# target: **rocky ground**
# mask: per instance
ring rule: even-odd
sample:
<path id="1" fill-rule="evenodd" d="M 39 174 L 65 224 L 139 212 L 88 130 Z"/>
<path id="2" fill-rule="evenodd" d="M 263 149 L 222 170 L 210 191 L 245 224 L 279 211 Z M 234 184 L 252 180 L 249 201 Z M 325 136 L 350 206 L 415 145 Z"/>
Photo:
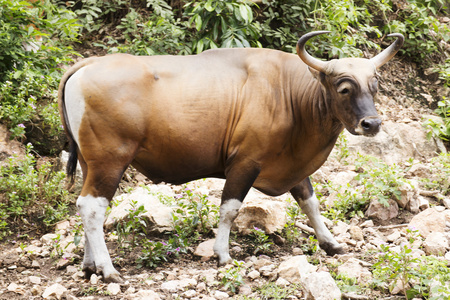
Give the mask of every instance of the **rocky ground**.
<path id="1" fill-rule="evenodd" d="M 373 278 L 373 264 L 381 251 L 381 245 L 389 245 L 393 251 L 400 251 L 403 244 L 408 243 L 408 229 L 418 230 L 412 249 L 414 257 L 434 256 L 450 265 L 450 200 L 437 192 L 423 189 L 420 179 L 430 177 L 430 159 L 445 148 L 440 142 L 425 139 L 425 132 L 421 124 L 422 116 L 431 113 L 402 93 L 391 92 L 386 96 L 381 96 L 378 108 L 384 120 L 382 132 L 374 139 L 346 135 L 346 147 L 338 146 L 328 161 L 313 177 L 314 181 L 323 184 L 330 182 L 337 186 L 353 185 L 355 176 L 360 172 L 350 163 L 357 153 L 375 155 L 387 163 L 405 166 L 408 159 L 414 158 L 413 166 L 406 173 L 407 178 L 418 183 L 415 187 L 402 189 L 402 197 L 387 208 L 373 201 L 363 216 L 355 216 L 347 222 L 325 219 L 326 224 L 340 242 L 346 245 L 348 254 L 328 258 L 322 250 L 313 251 L 314 242 L 308 243 L 312 231 L 305 217 L 301 215 L 294 221 L 299 233 L 294 243 L 279 235 L 287 219 L 285 212 L 291 204 L 287 195 L 273 199 L 254 191 L 250 193 L 237 221 L 231 244 L 231 255 L 241 262 L 239 266 L 218 267 L 211 253 L 213 234 L 200 236 L 187 252 L 154 268 L 138 268 L 136 261 L 142 250 L 138 247 L 131 250 L 120 248 L 114 224 L 129 208 L 118 206 L 111 212 L 106 235 L 113 262 L 124 278 L 124 283 L 104 283 L 101 277 L 95 275 L 85 280 L 81 271 L 83 238 L 77 246 L 74 242 L 79 231 L 79 219 L 75 216 L 56 225 L 53 232 L 42 235 L 30 234 L 0 243 L 0 299 L 243 299 L 389 299 L 402 298 L 402 287 L 400 282 L 391 290 L 370 289 Z M 158 195 L 173 196 L 181 194 L 186 186 L 152 185 L 140 175 L 130 171 L 125 178 L 127 184 L 122 186 L 121 191 L 147 184 L 149 189 L 140 188 L 117 198 L 123 201 L 145 198 L 150 212 L 163 213 L 149 215 L 154 231 L 170 231 L 170 205 L 162 204 Z M 262 255 L 253 253 L 244 234 L 256 225 L 271 235 L 271 250 Z M 207 195 L 209 203 L 218 204 L 223 181 L 208 178 L 187 185 L 194 194 Z M 365 288 L 353 291 L 348 287 L 340 289 L 331 274 L 355 278 L 354 284 Z M 325 194 L 322 200 L 323 208 L 335 201 L 335 194 Z M 234 285 L 223 285 L 241 277 L 242 284 L 232 291 Z M 164 235 L 153 233 L 148 238 L 164 241 Z M 391 83 L 386 81 L 380 84 L 387 90 L 391 88 Z M 348 152 L 347 162 L 342 161 L 342 151 Z M 423 98 L 431 97 L 425 90 L 421 90 Z M 395 67 L 385 72 L 395 73 Z"/>

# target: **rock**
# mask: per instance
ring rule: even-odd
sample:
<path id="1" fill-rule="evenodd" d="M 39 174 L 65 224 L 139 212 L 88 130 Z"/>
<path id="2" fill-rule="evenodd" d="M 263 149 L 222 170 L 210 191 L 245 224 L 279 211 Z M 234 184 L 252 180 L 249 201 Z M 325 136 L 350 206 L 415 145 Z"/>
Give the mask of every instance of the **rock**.
<path id="1" fill-rule="evenodd" d="M 260 270 L 261 267 L 267 266 L 273 264 L 271 260 L 264 258 L 259 258 L 259 259 L 255 261 L 253 265 L 256 270 Z"/>
<path id="2" fill-rule="evenodd" d="M 44 234 L 46 235 L 42 236 L 40 240 L 42 241 L 42 243 L 49 245 L 54 243 L 54 240 L 59 238 L 60 236 L 56 234 L 50 233 L 48 234 Z"/>
<path id="3" fill-rule="evenodd" d="M 295 256 L 288 259 L 282 262 L 278 268 L 278 275 L 283 278 L 292 283 L 301 283 L 302 279 L 312 272 L 316 271 L 317 267 L 311 264 L 307 261 L 307 257 L 304 255 L 299 256 Z"/>
<path id="4" fill-rule="evenodd" d="M 67 290 L 65 287 L 58 283 L 56 283 L 48 287 L 47 287 L 42 295 L 43 298 L 46 299 L 50 299 L 54 297 L 58 298 L 56 299 L 61 299 L 64 294 L 65 294 Z"/>
<path id="5" fill-rule="evenodd" d="M 276 280 L 275 284 L 278 286 L 280 286 L 285 287 L 290 285 L 290 282 L 285 279 L 281 277 L 280 277 Z"/>
<path id="6" fill-rule="evenodd" d="M 148 226 L 149 231 L 155 231 L 160 233 L 172 230 L 173 226 L 172 221 L 172 209 L 162 204 L 157 196 L 150 194 L 148 190 L 144 189 L 143 187 L 139 187 L 130 194 L 123 194 L 114 198 L 115 200 L 119 200 L 120 204 L 112 208 L 110 213 L 105 222 L 105 227 L 108 229 L 112 229 L 117 222 L 126 218 L 132 208 L 131 201 L 136 201 L 136 207 L 144 206 L 146 212 L 141 215 L 148 221 L 149 227 Z"/>
<path id="7" fill-rule="evenodd" d="M 36 276 L 30 276 L 28 279 L 31 284 L 33 284 L 40 285 L 41 283 L 41 278 Z"/>
<path id="8" fill-rule="evenodd" d="M 109 283 L 107 287 L 106 291 L 112 295 L 114 295 L 114 296 L 120 293 L 121 292 L 121 288 L 119 284 L 115 283 Z"/>
<path id="9" fill-rule="evenodd" d="M 387 236 L 386 239 L 389 242 L 394 242 L 399 239 L 400 239 L 401 236 L 400 231 L 394 231 L 394 232 Z"/>
<path id="10" fill-rule="evenodd" d="M 337 286 L 334 280 L 328 272 L 310 273 L 303 281 L 303 285 L 305 289 L 306 293 L 306 300 L 332 300 L 341 299 L 341 292 Z"/>
<path id="11" fill-rule="evenodd" d="M 247 296 L 251 294 L 252 293 L 252 289 L 250 285 L 246 284 L 244 285 L 243 285 L 239 287 L 239 291 L 238 294 L 241 295 Z"/>
<path id="12" fill-rule="evenodd" d="M 214 252 L 213 248 L 215 241 L 215 239 L 210 239 L 199 244 L 194 252 L 194 255 L 202 257 L 202 261 L 206 261 L 210 259 L 210 258 L 214 256 Z"/>
<path id="13" fill-rule="evenodd" d="M 435 208 L 429 208 L 419 213 L 413 217 L 409 224 L 409 227 L 417 229 L 422 237 L 426 238 L 430 233 L 435 232 L 444 232 L 445 230 L 446 215 L 442 212 L 440 212 Z"/>
<path id="14" fill-rule="evenodd" d="M 260 272 L 256 271 L 258 270 L 254 270 L 250 272 L 247 275 L 247 277 L 251 279 L 251 280 L 255 280 L 255 279 L 260 277 Z"/>
<path id="15" fill-rule="evenodd" d="M 25 290 L 24 286 L 21 286 L 13 282 L 14 283 L 10 283 L 7 288 L 8 291 L 13 292 L 19 294 L 25 294 Z"/>
<path id="16" fill-rule="evenodd" d="M 90 278 L 90 281 L 91 285 L 97 285 L 99 281 L 99 276 L 95 275 L 97 274 L 92 274 Z"/>
<path id="17" fill-rule="evenodd" d="M 357 241 L 364 241 L 364 238 L 362 230 L 359 226 L 351 226 L 349 230 L 351 238 Z"/>
<path id="18" fill-rule="evenodd" d="M 349 152 L 356 153 L 360 153 L 364 155 L 371 155 L 381 159 L 388 164 L 403 162 L 406 157 L 410 157 L 420 159 L 424 157 L 431 157 L 440 152 L 439 148 L 433 140 L 428 140 L 420 122 L 411 122 L 407 124 L 390 121 L 384 121 L 381 130 L 375 137 L 355 136 L 346 131 L 343 131 L 348 142 L 348 146 Z"/>
<path id="19" fill-rule="evenodd" d="M 159 294 L 152 290 L 142 290 L 138 292 L 133 294 L 131 294 L 126 296 L 125 299 L 136 300 L 160 300 L 161 298 L 159 295 Z"/>
<path id="20" fill-rule="evenodd" d="M 251 229 L 256 227 L 262 229 L 267 234 L 271 234 L 283 228 L 286 222 L 286 215 L 285 211 L 287 206 L 287 202 L 255 198 L 246 199 L 246 200 L 240 209 L 237 217 L 234 222 L 238 230 L 243 234 L 249 234 Z"/>
<path id="21" fill-rule="evenodd" d="M 372 275 L 370 271 L 366 268 L 362 266 L 360 261 L 354 258 L 350 258 L 343 264 L 338 267 L 338 271 L 337 274 L 340 275 L 344 275 L 348 277 L 354 278 L 358 280 L 358 282 L 369 283 L 372 279 Z"/>
<path id="22" fill-rule="evenodd" d="M 365 213 L 367 217 L 384 221 L 386 221 L 391 219 L 397 217 L 398 213 L 398 203 L 391 199 L 388 200 L 389 206 L 387 207 L 382 204 L 377 200 L 372 200 L 370 203 L 369 207 Z"/>
<path id="23" fill-rule="evenodd" d="M 214 298 L 219 300 L 224 299 L 228 299 L 229 297 L 229 295 L 225 292 L 220 291 L 216 290 L 215 292 L 214 290 L 213 296 Z"/>
<path id="24" fill-rule="evenodd" d="M 368 221 L 364 221 L 361 225 L 361 228 L 369 228 L 374 227 L 374 223 L 373 220 L 366 220 Z"/>
<path id="25" fill-rule="evenodd" d="M 182 292 L 182 296 L 185 298 L 188 298 L 189 299 L 197 296 L 197 292 L 194 290 L 188 290 L 183 293 Z"/>
<path id="26" fill-rule="evenodd" d="M 450 209 L 450 198 L 444 198 L 443 201 L 444 206 L 448 209 Z"/>
<path id="27" fill-rule="evenodd" d="M 346 233 L 347 233 L 350 228 L 350 226 L 344 222 L 338 220 L 336 224 L 333 228 L 333 232 L 336 236 L 340 236 L 345 234 Z"/>
<path id="28" fill-rule="evenodd" d="M 175 293 L 175 292 L 184 290 L 186 288 L 193 288 L 197 286 L 197 282 L 195 279 L 191 278 L 187 278 L 185 279 L 168 281 L 161 284 L 161 290 L 166 292 Z"/>
<path id="29" fill-rule="evenodd" d="M 399 190 L 401 193 L 400 199 L 396 199 L 398 204 L 401 208 L 406 208 L 411 201 L 418 196 L 418 190 L 413 188 L 413 186 L 409 184 L 406 183 L 400 186 L 399 185 Z"/>
<path id="30" fill-rule="evenodd" d="M 424 210 L 430 208 L 429 200 L 422 196 L 418 196 L 419 208 L 419 210 L 423 211 Z"/>
<path id="31" fill-rule="evenodd" d="M 430 255 L 443 256 L 446 252 L 449 247 L 449 242 L 445 234 L 441 232 L 431 232 L 426 238 L 423 244 L 424 249 L 427 254 Z"/>

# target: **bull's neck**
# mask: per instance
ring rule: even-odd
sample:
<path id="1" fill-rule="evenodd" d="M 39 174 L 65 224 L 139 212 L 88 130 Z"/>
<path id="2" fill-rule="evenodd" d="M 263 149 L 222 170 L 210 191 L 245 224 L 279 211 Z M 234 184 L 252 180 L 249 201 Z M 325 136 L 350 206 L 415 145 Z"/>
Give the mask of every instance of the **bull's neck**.
<path id="1" fill-rule="evenodd" d="M 292 100 L 293 112 L 295 120 L 294 141 L 293 149 L 299 153 L 303 153 L 305 147 L 313 147 L 312 151 L 317 151 L 317 154 L 323 158 L 318 157 L 318 161 L 325 160 L 329 153 L 332 149 L 340 133 L 343 129 L 342 123 L 335 117 L 331 107 L 331 101 L 318 80 L 314 78 L 310 72 L 306 71 L 307 73 L 304 72 L 303 77 L 294 76 L 291 88 L 293 89 Z M 308 145 L 303 144 L 305 140 L 309 141 Z"/>

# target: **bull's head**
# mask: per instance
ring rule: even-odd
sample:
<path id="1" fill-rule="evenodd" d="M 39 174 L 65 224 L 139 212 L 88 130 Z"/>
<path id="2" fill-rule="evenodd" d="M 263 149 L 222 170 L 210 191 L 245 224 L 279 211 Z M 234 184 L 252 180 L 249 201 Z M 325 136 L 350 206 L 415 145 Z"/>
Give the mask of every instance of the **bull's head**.
<path id="1" fill-rule="evenodd" d="M 361 135 L 372 136 L 378 133 L 380 129 L 381 121 L 376 111 L 374 104 L 374 96 L 376 95 L 378 87 L 376 70 L 390 60 L 402 46 L 405 38 L 399 33 L 387 35 L 397 37 L 397 40 L 391 45 L 372 59 L 356 58 L 347 58 L 325 62 L 317 59 L 308 54 L 304 48 L 306 42 L 311 38 L 319 34 L 329 33 L 329 31 L 318 31 L 308 33 L 300 38 L 297 44 L 297 52 L 302 61 L 310 67 L 310 71 L 320 80 L 334 115 L 341 121 L 349 132 L 356 135 Z"/>

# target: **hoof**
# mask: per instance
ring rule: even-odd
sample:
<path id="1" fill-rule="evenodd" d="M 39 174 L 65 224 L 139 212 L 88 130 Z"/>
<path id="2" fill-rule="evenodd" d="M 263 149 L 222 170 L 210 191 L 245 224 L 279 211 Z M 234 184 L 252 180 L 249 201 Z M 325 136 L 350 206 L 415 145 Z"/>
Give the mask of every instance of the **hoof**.
<path id="1" fill-rule="evenodd" d="M 227 264 L 232 262 L 232 260 L 231 256 L 227 254 L 228 255 L 221 255 L 223 256 L 217 255 L 216 255 L 218 259 L 218 266 L 223 266 Z"/>
<path id="2" fill-rule="evenodd" d="M 109 275 L 104 277 L 104 282 L 107 283 L 122 283 L 124 282 L 119 273 L 112 273 L 114 274 L 109 274 Z"/>
<path id="3" fill-rule="evenodd" d="M 319 244 L 320 248 L 324 250 L 327 254 L 329 256 L 333 256 L 337 254 L 339 255 L 344 254 L 347 252 L 342 244 L 335 244 L 327 242 L 324 243 L 321 243 Z"/>
<path id="4" fill-rule="evenodd" d="M 83 269 L 82 269 L 84 273 L 84 278 L 88 280 L 91 278 L 91 275 L 96 273 L 96 269 L 95 266 L 86 266 L 88 267 L 83 267 Z"/>

